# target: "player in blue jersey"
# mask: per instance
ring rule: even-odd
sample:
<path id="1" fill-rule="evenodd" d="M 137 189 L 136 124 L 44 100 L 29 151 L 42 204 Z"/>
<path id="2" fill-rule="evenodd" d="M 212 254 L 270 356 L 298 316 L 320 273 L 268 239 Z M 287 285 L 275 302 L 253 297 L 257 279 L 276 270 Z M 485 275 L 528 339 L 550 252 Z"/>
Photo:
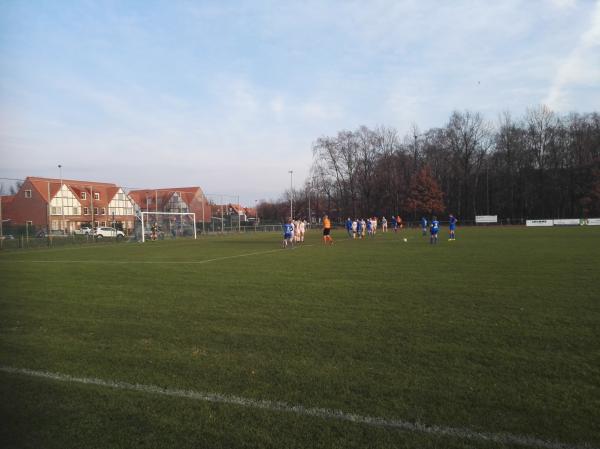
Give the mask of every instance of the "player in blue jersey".
<path id="1" fill-rule="evenodd" d="M 439 220 L 438 222 L 437 217 L 433 216 L 432 219 L 430 226 L 430 244 L 437 244 L 438 240 L 439 224 Z"/>
<path id="2" fill-rule="evenodd" d="M 363 238 L 362 237 L 363 231 L 363 223 L 362 219 L 357 219 L 357 234 L 359 239 Z"/>
<path id="3" fill-rule="evenodd" d="M 449 241 L 454 241 L 455 239 L 455 232 L 457 220 L 451 213 L 449 216 L 449 226 L 450 236 Z"/>
<path id="4" fill-rule="evenodd" d="M 349 216 L 345 224 L 349 239 L 353 237 L 352 226 L 353 223 L 351 218 Z"/>
<path id="5" fill-rule="evenodd" d="M 283 246 L 285 249 L 288 245 L 289 244 L 292 248 L 293 247 L 294 225 L 292 221 L 292 218 L 289 218 L 288 222 L 283 225 L 284 236 L 283 239 Z"/>
<path id="6" fill-rule="evenodd" d="M 425 236 L 427 235 L 427 228 L 428 222 L 426 217 L 424 215 L 421 219 L 422 235 Z"/>
<path id="7" fill-rule="evenodd" d="M 369 236 L 373 236 L 373 227 L 371 218 L 368 218 L 366 221 L 366 227 L 367 235 Z"/>

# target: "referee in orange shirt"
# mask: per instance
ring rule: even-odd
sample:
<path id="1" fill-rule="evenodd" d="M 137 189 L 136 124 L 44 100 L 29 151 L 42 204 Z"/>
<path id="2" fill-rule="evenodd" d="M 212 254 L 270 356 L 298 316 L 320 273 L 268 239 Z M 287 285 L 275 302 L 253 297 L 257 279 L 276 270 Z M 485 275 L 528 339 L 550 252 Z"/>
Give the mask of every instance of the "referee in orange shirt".
<path id="1" fill-rule="evenodd" d="M 323 219 L 323 243 L 325 244 L 330 243 L 328 244 L 333 244 L 333 241 L 331 235 L 330 236 L 331 230 L 331 224 L 330 220 L 326 214 Z"/>

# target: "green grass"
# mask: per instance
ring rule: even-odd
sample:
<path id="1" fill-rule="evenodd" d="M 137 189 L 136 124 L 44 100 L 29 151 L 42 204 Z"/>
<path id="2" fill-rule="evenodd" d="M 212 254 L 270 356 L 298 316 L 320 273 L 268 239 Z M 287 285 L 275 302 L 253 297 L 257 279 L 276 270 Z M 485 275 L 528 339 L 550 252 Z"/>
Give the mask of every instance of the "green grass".
<path id="1" fill-rule="evenodd" d="M 364 241 L 348 241 L 340 231 L 333 247 L 323 247 L 315 231 L 301 249 L 279 250 L 280 236 L 272 233 L 184 240 L 0 252 L 0 365 L 165 387 L 226 394 L 343 411 L 356 414 L 492 433 L 508 433 L 567 443 L 600 446 L 600 245 L 600 228 L 467 228 L 458 230 L 458 240 L 431 246 L 415 231 L 404 231 L 408 244 L 392 233 Z M 503 445 L 297 415 L 56 381 L 0 372 L 0 447 L 92 448 L 169 447 L 187 448 L 288 447 L 394 447 L 495 448 Z"/>

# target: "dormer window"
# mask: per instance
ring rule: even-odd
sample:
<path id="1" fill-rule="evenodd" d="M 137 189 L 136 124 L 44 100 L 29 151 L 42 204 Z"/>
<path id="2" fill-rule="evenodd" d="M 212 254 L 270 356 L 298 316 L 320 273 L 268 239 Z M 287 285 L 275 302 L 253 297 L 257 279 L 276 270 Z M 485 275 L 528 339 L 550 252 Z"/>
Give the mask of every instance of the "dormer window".
<path id="1" fill-rule="evenodd" d="M 32 190 L 25 190 L 24 193 L 25 198 L 32 198 Z"/>
<path id="2" fill-rule="evenodd" d="M 87 198 L 87 192 L 81 192 L 81 199 L 86 200 Z"/>
<path id="3" fill-rule="evenodd" d="M 94 198 L 95 200 L 99 200 L 100 198 L 100 194 L 98 192 L 94 192 Z"/>

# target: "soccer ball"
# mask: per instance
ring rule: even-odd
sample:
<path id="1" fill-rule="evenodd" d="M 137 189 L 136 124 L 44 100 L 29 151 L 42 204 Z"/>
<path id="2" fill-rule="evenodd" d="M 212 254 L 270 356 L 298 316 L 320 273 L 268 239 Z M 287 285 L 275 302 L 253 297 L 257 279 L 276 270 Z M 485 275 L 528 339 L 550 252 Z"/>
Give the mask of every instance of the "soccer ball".
<path id="1" fill-rule="evenodd" d="M 407 238 L 404 238 L 403 241 L 406 242 L 408 241 Z"/>

